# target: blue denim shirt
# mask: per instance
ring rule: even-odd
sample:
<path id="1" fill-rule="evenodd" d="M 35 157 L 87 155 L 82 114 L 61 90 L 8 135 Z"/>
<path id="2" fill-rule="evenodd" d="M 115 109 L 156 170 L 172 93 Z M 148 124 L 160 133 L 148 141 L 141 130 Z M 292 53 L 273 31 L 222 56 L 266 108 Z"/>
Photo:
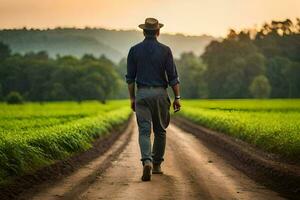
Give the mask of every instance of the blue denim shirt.
<path id="1" fill-rule="evenodd" d="M 131 83 L 136 82 L 139 87 L 139 85 L 146 86 L 161 86 L 167 88 L 168 85 L 173 86 L 180 82 L 179 81 L 176 67 L 171 50 L 168 46 L 162 44 L 157 41 L 156 37 L 146 37 L 143 41 L 132 47 L 129 52 L 127 59 L 127 69 L 126 82 Z"/>

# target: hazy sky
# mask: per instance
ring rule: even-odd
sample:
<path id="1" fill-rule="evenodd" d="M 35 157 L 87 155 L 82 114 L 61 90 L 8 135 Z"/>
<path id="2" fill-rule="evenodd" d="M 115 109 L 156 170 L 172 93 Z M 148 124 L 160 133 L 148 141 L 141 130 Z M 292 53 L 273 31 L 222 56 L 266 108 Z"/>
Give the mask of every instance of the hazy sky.
<path id="1" fill-rule="evenodd" d="M 216 36 L 225 36 L 229 28 L 235 28 L 240 29 L 256 25 L 260 25 L 266 21 L 274 19 L 279 20 L 287 18 L 295 19 L 296 17 L 300 17 L 300 0 L 0 0 L 0 28 L 28 27 L 43 28 L 61 26 L 68 26 L 85 27 L 85 26 L 110 28 L 117 29 L 137 29 L 137 25 L 143 22 L 146 17 L 152 16 L 157 18 L 166 25 L 161 32 L 178 33 L 182 33 L 192 35 L 208 34 Z"/>

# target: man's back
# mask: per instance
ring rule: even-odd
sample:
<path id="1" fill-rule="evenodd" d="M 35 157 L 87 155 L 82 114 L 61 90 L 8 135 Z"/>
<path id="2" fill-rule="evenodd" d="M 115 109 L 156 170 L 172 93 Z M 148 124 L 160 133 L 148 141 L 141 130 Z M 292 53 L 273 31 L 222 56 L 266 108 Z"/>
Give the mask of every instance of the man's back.
<path id="1" fill-rule="evenodd" d="M 175 65 L 173 59 L 172 53 L 169 47 L 157 41 L 156 37 L 146 37 L 143 41 L 132 47 L 129 52 L 127 61 L 128 69 L 127 80 L 133 81 L 135 77 L 137 85 L 148 86 L 161 86 L 166 88 L 168 84 L 178 82 L 177 77 L 178 77 Z"/>

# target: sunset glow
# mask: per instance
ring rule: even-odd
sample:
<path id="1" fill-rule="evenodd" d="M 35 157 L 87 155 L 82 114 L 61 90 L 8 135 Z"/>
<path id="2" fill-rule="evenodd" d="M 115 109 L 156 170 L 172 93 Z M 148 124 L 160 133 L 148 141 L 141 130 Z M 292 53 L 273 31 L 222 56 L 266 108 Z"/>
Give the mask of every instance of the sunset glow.
<path id="1" fill-rule="evenodd" d="M 143 22 L 146 17 L 152 16 L 157 18 L 166 25 L 161 32 L 180 33 L 194 35 L 207 34 L 215 36 L 224 36 L 230 27 L 240 29 L 248 27 L 259 26 L 267 21 L 274 20 L 280 20 L 288 18 L 294 19 L 299 16 L 300 0 L 287 0 L 283 2 L 282 0 L 200 0 L 134 0 L 42 0 L 0 0 L 0 28 L 18 28 L 25 27 L 44 28 L 61 26 L 74 27 L 83 27 L 87 26 L 94 27 L 100 27 L 116 29 L 137 29 L 137 25 Z"/>

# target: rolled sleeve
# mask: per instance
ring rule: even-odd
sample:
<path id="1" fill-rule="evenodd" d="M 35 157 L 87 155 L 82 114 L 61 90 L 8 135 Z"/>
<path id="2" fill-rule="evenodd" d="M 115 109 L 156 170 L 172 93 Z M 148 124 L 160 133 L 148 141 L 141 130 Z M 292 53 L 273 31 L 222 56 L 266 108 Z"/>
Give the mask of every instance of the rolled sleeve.
<path id="1" fill-rule="evenodd" d="M 137 67 L 134 59 L 134 52 L 132 47 L 129 51 L 127 59 L 127 73 L 125 77 L 126 78 L 126 82 L 129 84 L 135 82 L 136 76 Z"/>
<path id="2" fill-rule="evenodd" d="M 169 87 L 170 85 L 171 87 L 179 83 L 179 79 L 175 63 L 173 57 L 172 52 L 170 48 L 168 48 L 166 64 L 166 72 L 168 80 Z"/>

